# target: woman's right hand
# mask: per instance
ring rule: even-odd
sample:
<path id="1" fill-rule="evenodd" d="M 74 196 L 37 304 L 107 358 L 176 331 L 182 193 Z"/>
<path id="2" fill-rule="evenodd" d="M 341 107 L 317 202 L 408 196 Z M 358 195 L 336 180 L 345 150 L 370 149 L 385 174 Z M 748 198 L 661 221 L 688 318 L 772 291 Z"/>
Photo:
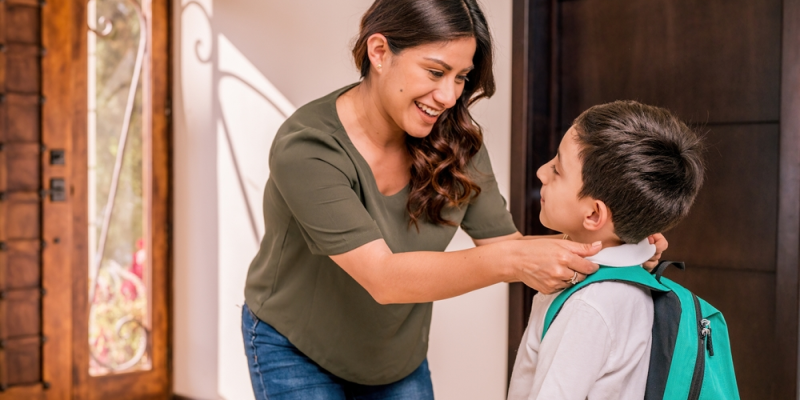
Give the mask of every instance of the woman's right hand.
<path id="1" fill-rule="evenodd" d="M 511 240 L 503 243 L 509 247 L 511 259 L 510 261 L 514 268 L 517 280 L 546 295 L 573 285 L 569 282 L 577 271 L 578 276 L 575 280 L 580 281 L 590 274 L 594 273 L 600 266 L 583 258 L 594 255 L 602 249 L 601 243 L 587 244 L 558 239 L 543 238 L 536 240 Z"/>
<path id="2" fill-rule="evenodd" d="M 425 251 L 393 253 L 383 239 L 374 240 L 350 251 L 329 257 L 360 284 L 379 304 L 421 303 L 449 298 L 504 281 L 509 282 L 520 281 L 543 293 L 551 293 L 569 286 L 576 270 L 579 280 L 598 269 L 597 265 L 583 258 L 597 253 L 601 248 L 554 238 L 543 238 L 536 240 L 524 240 L 521 234 L 517 233 L 498 238 L 475 240 L 479 247 L 453 252 L 435 252 Z"/>

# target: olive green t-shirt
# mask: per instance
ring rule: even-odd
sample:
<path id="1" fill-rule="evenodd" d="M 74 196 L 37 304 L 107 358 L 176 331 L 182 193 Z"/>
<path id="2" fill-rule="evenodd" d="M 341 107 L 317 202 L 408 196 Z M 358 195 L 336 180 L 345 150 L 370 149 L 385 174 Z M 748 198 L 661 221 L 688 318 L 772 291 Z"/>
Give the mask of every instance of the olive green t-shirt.
<path id="1" fill-rule="evenodd" d="M 335 104 L 337 97 L 355 85 L 350 85 L 300 108 L 282 125 L 276 135 L 269 154 L 270 175 L 264 193 L 265 234 L 258 253 L 249 267 L 245 291 L 246 303 L 256 316 L 272 326 L 307 356 L 331 373 L 349 381 L 370 385 L 384 384 L 398 381 L 413 372 L 426 357 L 432 308 L 432 303 L 381 305 L 360 285 L 328 257 L 355 249 L 369 242 L 383 238 L 394 253 L 417 251 L 444 251 L 456 232 L 456 226 L 443 226 L 420 221 L 418 231 L 409 222 L 406 204 L 409 192 L 408 186 L 395 195 L 385 196 L 378 189 L 370 167 L 351 142 L 338 117 Z M 516 229 L 497 186 L 486 149 L 484 145 L 471 162 L 470 175 L 483 191 L 466 206 L 447 209 L 441 215 L 461 226 L 472 238 L 480 239 L 512 234 Z"/>

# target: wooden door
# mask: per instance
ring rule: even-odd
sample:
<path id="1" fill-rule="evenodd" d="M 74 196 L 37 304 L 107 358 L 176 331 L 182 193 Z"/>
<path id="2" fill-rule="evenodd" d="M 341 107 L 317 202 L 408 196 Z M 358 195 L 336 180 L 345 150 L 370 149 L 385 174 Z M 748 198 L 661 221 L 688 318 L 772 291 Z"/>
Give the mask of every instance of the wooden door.
<path id="1" fill-rule="evenodd" d="M 44 43 L 54 38 L 45 36 L 42 23 L 43 15 L 42 4 L 36 1 L 8 0 L 0 4 L 0 117 L 0 398 L 68 398 L 70 391 L 71 340 L 70 323 L 72 312 L 70 294 L 70 269 L 64 265 L 70 246 L 70 194 L 64 187 L 69 181 L 69 172 L 64 163 L 64 151 L 68 149 L 70 138 L 45 119 L 48 95 L 53 105 L 68 100 L 44 86 L 43 75 L 54 72 L 55 65 L 47 61 L 48 55 Z"/>
<path id="2" fill-rule="evenodd" d="M 149 157 L 145 169 L 151 231 L 148 242 L 151 283 L 149 295 L 152 306 L 148 349 L 152 362 L 149 370 L 93 376 L 89 373 L 88 235 L 87 194 L 90 189 L 87 183 L 87 4 L 81 1 L 0 0 L 0 399 L 104 399 L 169 398 L 171 391 L 171 374 L 169 370 L 168 265 L 168 100 L 167 8 L 163 1 L 146 10 L 150 16 L 148 47 L 150 53 L 143 77 L 149 84 L 144 125 L 151 139 L 146 144 Z"/>
<path id="3" fill-rule="evenodd" d="M 536 169 L 553 155 L 561 136 L 580 112 L 593 105 L 620 99 L 631 99 L 669 108 L 706 136 L 707 180 L 688 218 L 666 234 L 671 246 L 663 257 L 687 262 L 687 272 L 671 271 L 668 275 L 723 311 L 728 321 L 738 381 L 743 399 L 784 399 L 797 397 L 798 327 L 798 269 L 800 189 L 800 2 L 793 0 L 708 0 L 579 0 L 571 1 L 519 0 L 515 2 L 515 103 L 514 119 L 515 149 L 512 171 L 512 209 L 519 225 L 528 233 L 539 233 Z M 511 308 L 510 363 L 526 319 L 531 291 L 518 286 L 512 288 Z"/>

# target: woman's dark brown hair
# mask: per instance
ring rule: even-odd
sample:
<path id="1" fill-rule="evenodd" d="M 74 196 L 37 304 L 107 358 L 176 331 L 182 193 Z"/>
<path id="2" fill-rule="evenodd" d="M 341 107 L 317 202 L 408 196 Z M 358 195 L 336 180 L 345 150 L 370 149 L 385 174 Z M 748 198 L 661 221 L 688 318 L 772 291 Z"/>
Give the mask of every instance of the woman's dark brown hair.
<path id="1" fill-rule="evenodd" d="M 462 93 L 453 107 L 443 112 L 429 135 L 421 139 L 407 136 L 407 147 L 413 159 L 411 174 L 410 194 L 407 205 L 411 224 L 417 225 L 419 219 L 423 217 L 435 224 L 454 224 L 440 216 L 444 207 L 459 207 L 470 201 L 472 197 L 480 194 L 480 188 L 471 178 L 467 170 L 470 160 L 482 147 L 482 135 L 480 127 L 474 122 L 467 108 L 479 99 L 492 96 L 496 90 L 492 68 L 493 48 L 490 33 L 484 16 L 476 0 L 376 0 L 362 18 L 359 34 L 353 47 L 353 56 L 363 78 L 368 78 L 370 67 L 367 46 L 367 38 L 377 33 L 384 35 L 393 54 L 397 54 L 405 49 L 425 44 L 470 37 L 475 39 L 477 46 L 473 61 L 474 69 L 470 71 Z"/>

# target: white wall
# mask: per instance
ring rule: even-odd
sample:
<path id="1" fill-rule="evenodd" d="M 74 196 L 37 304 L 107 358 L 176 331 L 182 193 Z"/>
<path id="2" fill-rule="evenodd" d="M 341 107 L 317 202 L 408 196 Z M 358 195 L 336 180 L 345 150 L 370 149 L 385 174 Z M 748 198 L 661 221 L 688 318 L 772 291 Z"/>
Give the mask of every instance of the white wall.
<path id="1" fill-rule="evenodd" d="M 430 337 L 429 360 L 431 366 L 436 400 L 505 399 L 507 369 L 508 285 L 503 283 L 451 299 L 435 303 Z M 472 108 L 473 117 L 484 129 L 485 138 L 501 193 L 508 199 L 510 178 L 511 82 L 511 38 L 512 0 L 483 0 L 482 5 L 495 41 L 496 53 L 494 68 L 497 90 L 491 99 L 481 101 Z M 458 234 L 451 243 L 448 250 L 454 250 L 472 247 L 471 239 L 460 229 Z"/>
<path id="2" fill-rule="evenodd" d="M 174 172 L 175 191 L 174 252 L 175 256 L 174 353 L 175 393 L 197 399 L 252 399 L 239 325 L 244 277 L 263 230 L 261 214 L 261 191 L 268 175 L 266 155 L 277 125 L 296 107 L 358 79 L 348 50 L 362 14 L 370 6 L 371 0 L 310 1 L 218 0 L 174 0 L 175 79 L 174 94 L 175 141 Z M 429 357 L 437 399 L 503 399 L 505 395 L 507 323 L 507 285 L 501 284 L 435 304 Z M 510 139 L 510 40 L 511 0 L 495 0 L 484 4 L 497 45 L 496 73 L 498 90 L 493 99 L 481 102 L 472 111 L 485 130 L 487 143 L 502 193 L 508 195 Z M 471 241 L 461 232 L 450 246 L 450 250 L 468 247 Z"/>

